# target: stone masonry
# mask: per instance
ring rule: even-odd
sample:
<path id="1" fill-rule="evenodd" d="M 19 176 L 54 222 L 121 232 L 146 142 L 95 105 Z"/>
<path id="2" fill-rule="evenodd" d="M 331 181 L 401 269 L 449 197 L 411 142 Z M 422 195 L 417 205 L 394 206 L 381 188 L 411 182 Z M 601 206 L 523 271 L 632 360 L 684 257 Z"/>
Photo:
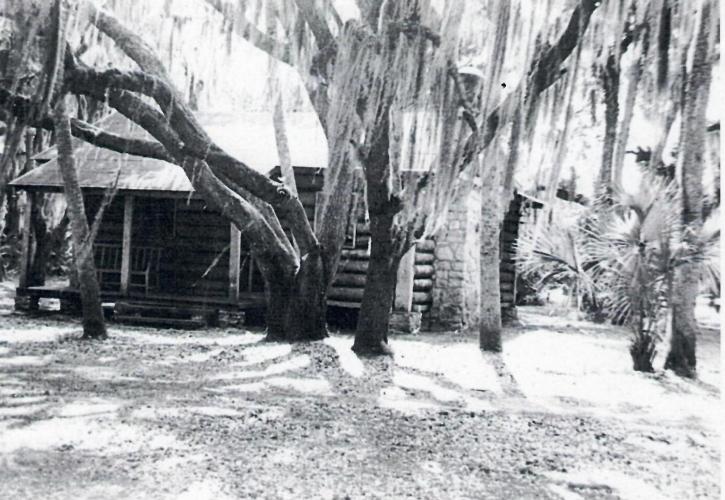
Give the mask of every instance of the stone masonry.
<path id="1" fill-rule="evenodd" d="M 462 196 L 451 204 L 445 227 L 436 237 L 435 260 L 435 273 L 432 296 L 432 305 L 428 318 L 430 328 L 436 330 L 466 331 L 477 326 L 478 322 L 480 293 L 479 272 L 479 240 L 478 221 L 480 217 L 480 191 L 474 188 L 467 196 Z"/>

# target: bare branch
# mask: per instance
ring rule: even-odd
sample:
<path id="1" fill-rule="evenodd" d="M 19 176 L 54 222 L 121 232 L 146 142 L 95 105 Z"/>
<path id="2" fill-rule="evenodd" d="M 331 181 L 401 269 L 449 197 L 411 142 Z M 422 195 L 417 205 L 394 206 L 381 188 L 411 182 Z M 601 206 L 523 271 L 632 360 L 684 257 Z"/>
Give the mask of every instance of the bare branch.
<path id="1" fill-rule="evenodd" d="M 126 137 L 103 130 L 82 120 L 71 118 L 71 132 L 73 136 L 96 146 L 118 152 L 173 162 L 173 160 L 163 146 L 158 142 Z M 0 86 L 0 118 L 7 120 L 11 115 L 32 127 L 51 131 L 55 129 L 52 117 L 46 116 L 27 122 L 30 118 L 31 102 L 29 98 L 13 94 Z"/>
<path id="2" fill-rule="evenodd" d="M 206 3 L 231 22 L 235 33 L 259 49 L 274 57 L 282 62 L 292 65 L 293 63 L 291 51 L 292 50 L 289 44 L 278 40 L 269 34 L 261 31 L 253 23 L 248 21 L 242 14 L 234 16 L 231 11 L 233 7 L 228 3 L 222 0 L 206 0 Z"/>
<path id="3" fill-rule="evenodd" d="M 550 47 L 533 63 L 526 79 L 527 85 L 521 82 L 515 90 L 485 118 L 485 134 L 479 138 L 480 142 L 476 145 L 475 136 L 471 137 L 465 147 L 464 160 L 461 165 L 461 170 L 465 169 L 479 152 L 486 149 L 498 132 L 503 120 L 511 115 L 516 106 L 519 106 L 526 90 L 526 100 L 535 99 L 562 76 L 562 65 L 575 49 L 588 26 L 591 16 L 600 4 L 599 0 L 581 0 L 572 13 L 566 28 L 556 43 Z"/>
<path id="4" fill-rule="evenodd" d="M 336 43 L 333 35 L 329 28 L 325 19 L 314 5 L 314 0 L 296 0 L 296 3 L 303 17 L 307 23 L 315 38 L 319 51 L 324 52 L 335 47 Z"/>

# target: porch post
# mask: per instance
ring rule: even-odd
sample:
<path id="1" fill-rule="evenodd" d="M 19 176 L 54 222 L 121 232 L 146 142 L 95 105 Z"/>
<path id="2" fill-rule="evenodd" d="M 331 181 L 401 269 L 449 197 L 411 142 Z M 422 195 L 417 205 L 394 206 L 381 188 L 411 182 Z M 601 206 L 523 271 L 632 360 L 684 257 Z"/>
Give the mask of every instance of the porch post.
<path id="1" fill-rule="evenodd" d="M 234 224 L 230 224 L 230 237 L 229 288 L 229 299 L 236 302 L 239 298 L 240 270 L 241 242 L 241 232 Z"/>
<path id="2" fill-rule="evenodd" d="M 127 295 L 129 287 L 131 271 L 131 249 L 132 227 L 134 200 L 134 196 L 127 193 L 124 197 L 124 215 L 123 226 L 122 249 L 121 271 L 120 284 L 120 291 L 123 296 Z"/>
<path id="3" fill-rule="evenodd" d="M 413 294 L 415 267 L 415 246 L 413 246 L 401 259 L 397 273 L 397 279 L 396 283 L 394 308 L 396 311 L 411 312 L 413 303 Z"/>
<path id="4" fill-rule="evenodd" d="M 401 259 L 397 273 L 395 293 L 394 307 L 390 317 L 389 326 L 391 333 L 417 333 L 420 329 L 422 316 L 420 312 L 413 311 L 415 264 L 416 247 L 414 245 Z"/>
<path id="5" fill-rule="evenodd" d="M 23 288 L 28 286 L 29 279 L 31 252 L 32 212 L 32 196 L 30 192 L 25 191 L 25 203 L 22 216 L 22 226 L 21 257 L 19 283 L 19 287 Z"/>

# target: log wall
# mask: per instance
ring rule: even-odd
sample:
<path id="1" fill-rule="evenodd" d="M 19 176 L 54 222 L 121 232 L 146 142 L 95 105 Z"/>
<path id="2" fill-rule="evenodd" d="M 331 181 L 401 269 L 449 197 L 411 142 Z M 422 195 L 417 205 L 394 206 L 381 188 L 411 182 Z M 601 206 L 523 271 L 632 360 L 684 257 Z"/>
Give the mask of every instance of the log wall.
<path id="1" fill-rule="evenodd" d="M 328 292 L 328 301 L 330 305 L 355 309 L 360 309 L 369 259 L 370 233 L 365 214 L 362 185 L 359 184 L 360 189 L 354 189 L 358 201 L 356 207 L 357 223 L 353 234 L 349 232 L 345 247 L 342 252 L 337 274 Z M 427 312 L 431 308 L 432 298 L 434 244 L 432 240 L 418 245 L 416 249 L 413 301 L 413 311 Z M 299 197 L 310 221 L 314 227 L 317 205 L 321 203 L 321 194 L 324 182 L 324 170 L 307 167 L 295 167 L 295 177 Z M 279 175 L 279 170 L 275 169 L 271 172 L 272 176 Z"/>
<path id="2" fill-rule="evenodd" d="M 516 318 L 515 300 L 516 292 L 516 269 L 515 265 L 516 249 L 516 242 L 518 238 L 519 229 L 522 207 L 522 197 L 518 195 L 514 196 L 504 217 L 501 230 L 500 239 L 500 264 L 499 268 L 500 278 L 501 310 L 503 322 L 510 322 Z"/>

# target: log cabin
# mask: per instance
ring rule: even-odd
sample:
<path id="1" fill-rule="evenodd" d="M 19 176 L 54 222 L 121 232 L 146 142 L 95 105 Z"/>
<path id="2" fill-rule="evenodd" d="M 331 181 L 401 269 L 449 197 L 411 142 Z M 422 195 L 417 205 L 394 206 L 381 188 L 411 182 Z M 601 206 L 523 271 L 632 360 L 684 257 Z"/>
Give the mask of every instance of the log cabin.
<path id="1" fill-rule="evenodd" d="M 109 189 L 115 186 L 115 195 L 105 209 L 93 252 L 104 299 L 116 320 L 141 323 L 165 324 L 176 327 L 192 327 L 207 323 L 243 321 L 244 315 L 260 317 L 264 306 L 263 281 L 249 253 L 249 245 L 229 220 L 204 205 L 179 167 L 160 160 L 136 157 L 94 147 L 77 141 L 76 162 L 89 220 L 96 215 Z M 395 305 L 395 329 L 405 331 L 417 330 L 421 326 L 461 329 L 475 323 L 477 275 L 476 217 L 468 213 L 476 207 L 475 189 L 473 195 L 452 206 L 447 231 L 433 239 L 422 241 L 402 260 L 398 276 Z M 279 176 L 272 124 L 268 116 L 199 115 L 200 122 L 222 147 L 255 169 Z M 288 123 L 289 141 L 299 195 L 312 226 L 319 224 L 319 205 L 326 163 L 326 142 L 316 118 L 300 114 Z M 330 317 L 354 317 L 362 298 L 368 261 L 370 236 L 362 203 L 355 203 L 355 216 L 349 225 L 339 270 L 328 294 Z M 536 201 L 516 193 L 505 216 L 501 240 L 501 287 L 504 318 L 515 317 L 515 269 L 513 257 L 518 224 L 527 209 L 537 208 Z M 72 285 L 50 286 L 29 282 L 28 270 L 33 246 L 28 195 L 24 221 L 23 255 L 16 304 L 19 308 L 35 309 L 39 298 L 58 298 L 63 309 L 76 309 L 79 295 Z M 62 192 L 63 185 L 53 149 L 36 156 L 37 167 L 11 182 L 11 186 L 27 193 Z M 117 114 L 105 118 L 99 127 L 134 137 L 148 138 L 145 132 Z M 254 141 L 239 141 L 238 137 L 255 137 Z"/>

